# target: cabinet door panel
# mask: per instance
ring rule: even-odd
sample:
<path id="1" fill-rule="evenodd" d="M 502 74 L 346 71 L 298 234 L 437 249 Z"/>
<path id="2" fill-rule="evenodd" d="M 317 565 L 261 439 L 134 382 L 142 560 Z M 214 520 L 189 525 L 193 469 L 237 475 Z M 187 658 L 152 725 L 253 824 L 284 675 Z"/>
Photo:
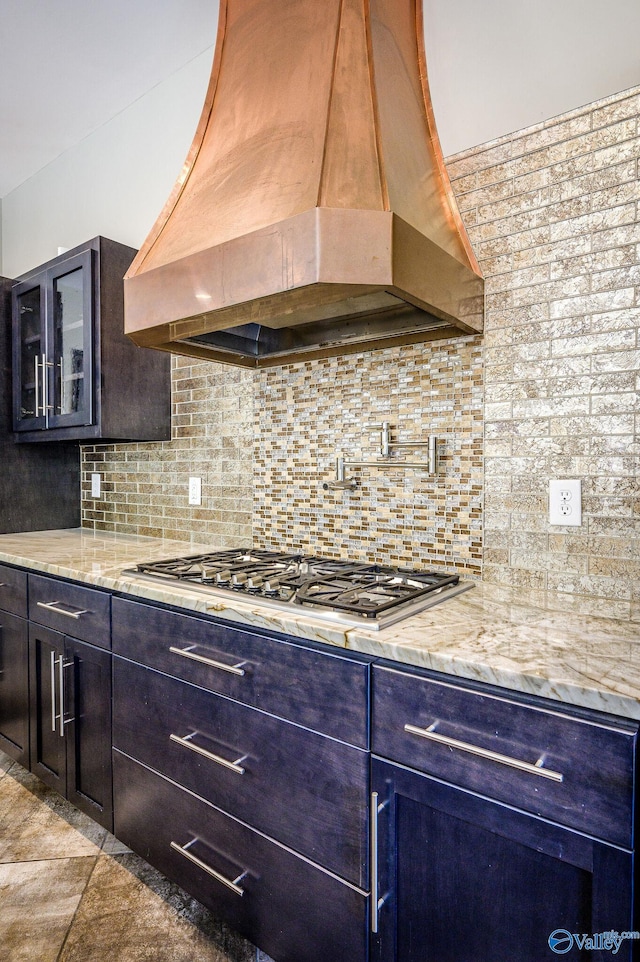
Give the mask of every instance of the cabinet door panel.
<path id="1" fill-rule="evenodd" d="M 60 664 L 64 656 L 64 635 L 44 627 L 29 625 L 30 726 L 31 771 L 44 782 L 62 795 L 66 794 L 66 743 L 63 720 L 60 713 Z"/>
<path id="2" fill-rule="evenodd" d="M 28 628 L 26 621 L 0 610 L 0 748 L 26 768 L 29 764 L 29 723 Z"/>
<path id="3" fill-rule="evenodd" d="M 115 834 L 146 860 L 183 887 L 228 924 L 280 962 L 365 962 L 367 955 L 366 896 L 251 829 L 116 751 L 114 762 Z M 242 894 L 233 890 L 207 871 L 207 867 L 240 886 Z M 197 865 L 175 847 L 188 846 L 187 851 L 206 866 Z"/>
<path id="4" fill-rule="evenodd" d="M 366 885 L 368 782 L 368 753 L 186 683 L 114 657 L 114 746 L 280 841 L 357 885 Z M 226 768 L 221 761 L 238 762 L 235 769 Z M 209 758 L 203 751 L 221 760 Z"/>
<path id="5" fill-rule="evenodd" d="M 93 301 L 92 294 L 94 287 L 91 249 L 68 259 L 57 268 L 50 268 L 47 273 L 47 295 L 49 299 L 47 314 L 47 338 L 50 362 L 47 369 L 49 408 L 47 415 L 47 428 L 65 428 L 93 423 Z"/>
<path id="6" fill-rule="evenodd" d="M 118 598 L 113 598 L 113 651 L 118 654 L 208 689 L 362 748 L 368 748 L 368 664 L 337 654 L 327 653 L 244 630 Z M 232 666 L 241 665 L 241 675 L 207 664 L 207 660 Z"/>
<path id="7" fill-rule="evenodd" d="M 65 721 L 67 748 L 67 797 L 75 806 L 112 831 L 111 714 L 111 656 L 109 652 L 67 638 L 65 648 Z"/>
<path id="8" fill-rule="evenodd" d="M 379 800 L 378 840 L 379 894 L 385 900 L 379 912 L 379 933 L 374 939 L 374 959 L 386 962 L 496 962 L 550 962 L 558 956 L 549 946 L 549 936 L 558 928 L 583 936 L 607 930 L 632 931 L 633 856 L 626 852 L 423 775 L 373 759 L 373 786 Z M 603 961 L 611 952 L 581 951 L 575 946 L 571 958 Z M 632 942 L 624 942 L 617 956 L 630 962 Z"/>
<path id="9" fill-rule="evenodd" d="M 46 367 L 45 304 L 45 272 L 14 286 L 12 293 L 13 315 L 13 431 L 41 430 L 46 424 L 45 378 Z"/>

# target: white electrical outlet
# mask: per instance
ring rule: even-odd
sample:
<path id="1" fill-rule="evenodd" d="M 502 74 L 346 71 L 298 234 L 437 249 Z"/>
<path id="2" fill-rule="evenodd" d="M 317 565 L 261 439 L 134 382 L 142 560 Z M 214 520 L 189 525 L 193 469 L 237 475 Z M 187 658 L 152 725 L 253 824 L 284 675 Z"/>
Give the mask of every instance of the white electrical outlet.
<path id="1" fill-rule="evenodd" d="M 563 479 L 561 480 L 549 480 L 549 521 L 550 525 L 574 526 L 582 525 L 581 479 Z"/>
<path id="2" fill-rule="evenodd" d="M 201 477 L 189 477 L 189 505 L 201 505 Z"/>
<path id="3" fill-rule="evenodd" d="M 91 473 L 91 497 L 96 498 L 100 497 L 101 493 L 101 477 L 99 473 Z"/>

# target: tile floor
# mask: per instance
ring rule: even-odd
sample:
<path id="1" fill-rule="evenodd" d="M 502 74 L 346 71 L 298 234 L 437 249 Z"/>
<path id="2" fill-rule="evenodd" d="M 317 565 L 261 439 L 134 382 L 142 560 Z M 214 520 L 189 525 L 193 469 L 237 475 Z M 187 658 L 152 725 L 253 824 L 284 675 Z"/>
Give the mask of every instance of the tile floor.
<path id="1" fill-rule="evenodd" d="M 272 962 L 268 957 L 217 922 L 205 908 L 131 852 L 100 826 L 78 811 L 0 751 L 0 962 L 213 962 Z"/>

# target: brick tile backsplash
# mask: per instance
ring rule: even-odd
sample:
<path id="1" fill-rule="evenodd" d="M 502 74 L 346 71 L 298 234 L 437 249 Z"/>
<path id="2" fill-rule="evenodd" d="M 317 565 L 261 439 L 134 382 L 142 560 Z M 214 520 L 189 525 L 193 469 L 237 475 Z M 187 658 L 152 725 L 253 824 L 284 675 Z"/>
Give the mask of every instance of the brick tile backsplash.
<path id="1" fill-rule="evenodd" d="M 593 593 L 615 605 L 640 603 L 640 500 L 638 487 L 640 407 L 640 87 L 448 158 L 447 166 L 472 245 L 486 278 L 485 334 L 250 371 L 175 357 L 172 370 L 173 438 L 171 442 L 84 446 L 82 456 L 82 516 L 84 526 L 196 540 L 224 546 L 241 543 L 444 568 L 499 584 L 557 590 L 571 595 Z M 373 425 L 390 420 L 394 436 L 407 441 L 435 433 L 443 444 L 438 478 L 414 470 L 354 468 L 355 491 L 325 490 L 321 483 L 332 478 L 336 453 L 370 461 L 377 456 L 378 437 Z M 563 476 L 583 479 L 583 523 L 580 529 L 550 527 L 547 521 L 548 481 Z M 203 477 L 202 506 L 187 505 L 188 477 Z M 104 494 L 90 498 L 90 474 L 100 471 Z M 426 457 L 426 450 L 409 449 L 412 461 Z"/>
<path id="2" fill-rule="evenodd" d="M 484 341 L 485 400 L 484 547 L 484 579 L 499 584 L 553 589 L 572 594 L 594 593 L 601 598 L 640 602 L 637 574 L 640 556 L 639 442 L 640 355 L 638 351 L 640 310 L 638 206 L 640 183 L 638 176 L 640 91 L 636 89 L 448 160 L 453 187 L 486 278 L 489 295 Z M 579 529 L 549 527 L 546 520 L 548 480 L 564 476 L 583 479 L 583 526 Z M 486 205 L 474 191 L 481 185 L 508 183 L 500 200 Z"/>

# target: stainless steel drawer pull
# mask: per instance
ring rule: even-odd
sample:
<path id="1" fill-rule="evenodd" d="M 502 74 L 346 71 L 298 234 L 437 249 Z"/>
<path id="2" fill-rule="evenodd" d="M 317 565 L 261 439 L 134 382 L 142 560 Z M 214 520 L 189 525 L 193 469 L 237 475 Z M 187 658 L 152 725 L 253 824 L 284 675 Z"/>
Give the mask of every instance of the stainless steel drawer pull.
<path id="1" fill-rule="evenodd" d="M 244 895 L 244 890 L 238 883 L 244 879 L 248 874 L 245 870 L 233 880 L 228 879 L 223 875 L 212 868 L 203 861 L 189 851 L 189 847 L 199 840 L 197 838 L 192 840 L 184 846 L 180 846 L 175 842 L 171 840 L 170 848 L 179 853 L 208 874 L 235 893 L 240 896 Z"/>
<path id="2" fill-rule="evenodd" d="M 191 741 L 198 733 L 194 732 L 185 737 L 181 737 L 174 734 L 170 734 L 170 740 L 236 773 L 241 775 L 245 774 L 245 769 L 241 764 L 248 756 L 244 755 L 232 762 L 201 747 Z"/>
<path id="3" fill-rule="evenodd" d="M 6 583 L 1 583 L 0 581 L 0 588 L 3 587 L 7 587 L 10 586 Z"/>
<path id="4" fill-rule="evenodd" d="M 89 613 L 90 609 L 80 609 L 76 611 L 72 611 L 62 607 L 60 602 L 56 601 L 50 603 L 36 602 L 37 606 L 46 610 L 61 614 L 74 619 L 77 620 L 84 614 Z"/>
<path id="5" fill-rule="evenodd" d="M 182 649 L 170 645 L 169 651 L 171 652 L 214 668 L 228 672 L 238 676 L 244 676 L 245 672 L 243 667 L 247 662 L 240 662 L 235 665 L 230 665 L 196 654 L 193 650 L 194 646 Z"/>
<path id="6" fill-rule="evenodd" d="M 558 782 L 563 782 L 563 774 L 552 770 L 543 768 L 543 759 L 539 759 L 535 764 L 523 761 L 446 736 L 439 734 L 433 730 L 436 725 L 423 729 L 406 723 L 404 727 L 405 731 L 450 747 L 459 749 L 483 758 Z"/>

